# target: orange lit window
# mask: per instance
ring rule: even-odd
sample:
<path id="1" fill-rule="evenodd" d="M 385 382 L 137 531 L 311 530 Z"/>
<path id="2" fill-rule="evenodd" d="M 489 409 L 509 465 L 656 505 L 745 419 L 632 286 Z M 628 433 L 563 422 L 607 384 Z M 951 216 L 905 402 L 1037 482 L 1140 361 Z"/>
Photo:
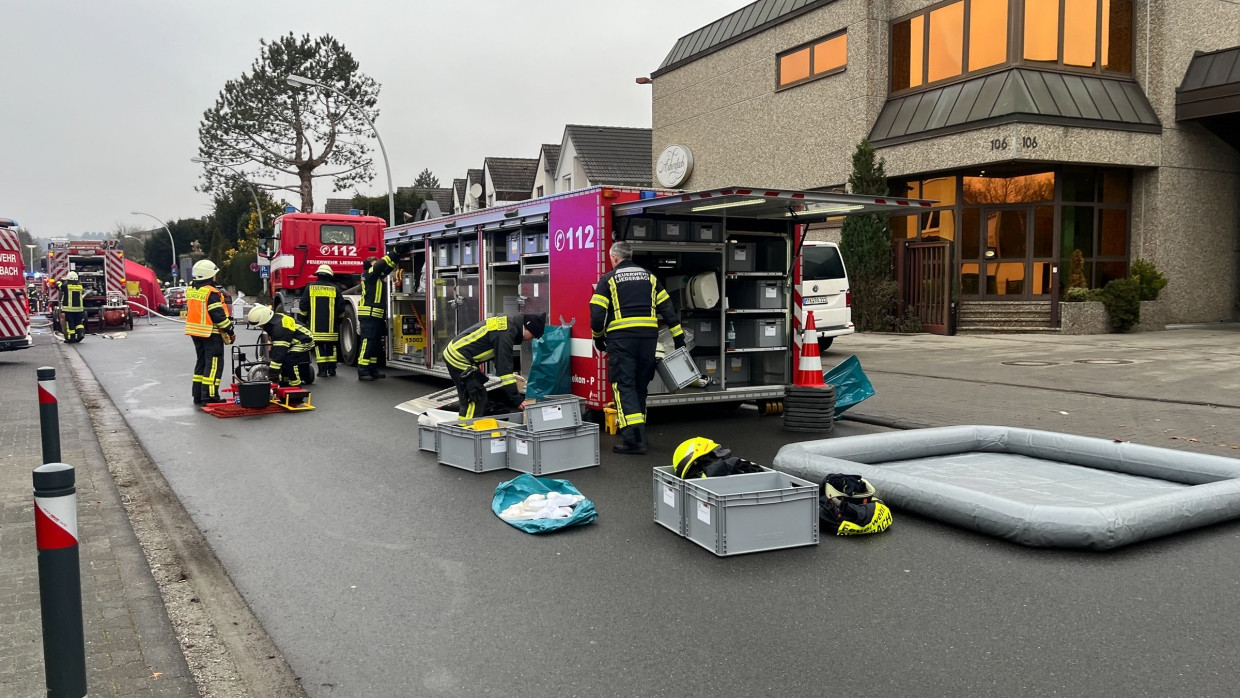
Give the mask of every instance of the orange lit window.
<path id="1" fill-rule="evenodd" d="M 1059 26 L 1059 8 L 1060 0 L 1025 0 L 1024 27 L 1024 58 L 1031 61 L 1058 62 Z"/>
<path id="2" fill-rule="evenodd" d="M 810 76 L 810 48 L 805 48 L 780 57 L 779 64 L 779 82 L 781 86 L 806 79 Z"/>
<path id="3" fill-rule="evenodd" d="M 927 61 L 928 73 L 927 81 L 932 82 L 961 74 L 964 38 L 964 1 L 959 1 L 930 12 L 929 48 Z"/>
<path id="4" fill-rule="evenodd" d="M 977 70 L 1002 63 L 1007 60 L 1008 14 L 1008 0 L 972 0 L 970 10 L 968 71 Z"/>
<path id="5" fill-rule="evenodd" d="M 778 86 L 783 87 L 840 71 L 847 65 L 847 36 L 844 32 L 831 37 L 802 48 L 798 48 L 778 56 L 779 73 L 778 78 Z"/>
<path id="6" fill-rule="evenodd" d="M 1133 0 L 1102 0 L 1102 8 L 1101 53 L 1104 69 L 1123 72 L 1132 72 Z"/>
<path id="7" fill-rule="evenodd" d="M 1065 65 L 1088 67 L 1097 66 L 1097 15 L 1099 7 L 1099 0 L 1065 0 L 1064 11 L 1064 41 L 1063 60 Z"/>
<path id="8" fill-rule="evenodd" d="M 842 34 L 817 44 L 813 48 L 813 73 L 817 75 L 829 72 L 845 66 L 847 61 L 847 34 Z"/>

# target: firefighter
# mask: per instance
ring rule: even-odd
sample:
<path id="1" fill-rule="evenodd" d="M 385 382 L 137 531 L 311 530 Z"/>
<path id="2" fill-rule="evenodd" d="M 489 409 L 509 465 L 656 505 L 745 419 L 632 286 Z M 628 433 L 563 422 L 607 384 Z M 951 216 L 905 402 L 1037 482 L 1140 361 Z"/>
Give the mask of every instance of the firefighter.
<path id="1" fill-rule="evenodd" d="M 310 353 L 315 347 L 315 339 L 313 333 L 306 327 L 298 323 L 289 315 L 274 312 L 270 307 L 258 303 L 250 311 L 247 316 L 248 321 L 266 332 L 270 339 L 271 345 L 268 361 L 268 375 L 282 386 L 300 387 L 304 380 L 311 384 L 313 380 L 309 373 Z"/>
<path id="2" fill-rule="evenodd" d="M 315 272 L 317 279 L 305 286 L 300 305 L 301 310 L 299 320 L 312 332 L 315 342 L 315 358 L 318 368 L 317 377 L 336 376 L 338 332 L 339 323 L 344 319 L 344 306 L 340 290 L 334 281 L 333 271 L 329 265 L 322 263 Z"/>
<path id="3" fill-rule="evenodd" d="M 381 341 L 385 334 L 386 285 L 383 278 L 396 269 L 396 264 L 388 254 L 381 258 L 370 257 L 365 260 L 365 268 L 361 284 L 361 297 L 356 308 L 359 318 L 361 343 L 358 356 L 358 380 L 371 381 L 387 377 L 378 371 L 377 364 L 381 349 Z"/>
<path id="4" fill-rule="evenodd" d="M 81 342 L 85 334 L 84 319 L 85 315 L 84 298 L 84 288 L 79 282 L 77 272 L 69 271 L 64 280 L 60 281 L 57 285 L 60 296 L 60 309 L 64 313 L 62 327 L 64 338 L 67 343 Z"/>
<path id="5" fill-rule="evenodd" d="M 493 363 L 509 402 L 514 409 L 524 408 L 523 397 L 518 393 L 513 365 L 513 349 L 516 344 L 542 336 L 547 315 L 526 314 L 493 317 L 469 327 L 445 346 L 443 357 L 457 391 L 459 403 L 458 422 L 485 416 L 487 407 L 486 376 L 481 366 L 489 361 Z"/>
<path id="6" fill-rule="evenodd" d="M 196 354 L 192 391 L 195 405 L 223 402 L 219 389 L 224 368 L 223 363 L 224 345 L 234 343 L 235 333 L 232 320 L 224 306 L 224 295 L 214 284 L 214 278 L 220 269 L 212 261 L 204 259 L 193 264 L 191 285 L 185 291 L 187 309 L 185 319 L 185 334 L 192 336 Z"/>
<path id="7" fill-rule="evenodd" d="M 647 450 L 645 429 L 647 388 L 654 377 L 659 318 L 669 329 L 677 349 L 686 344 L 683 332 L 669 296 L 655 276 L 632 261 L 632 247 L 625 241 L 613 243 L 609 251 L 612 269 L 600 278 L 590 302 L 592 336 L 597 350 L 608 354 L 608 370 L 622 442 L 613 447 L 614 452 L 624 454 L 644 454 Z"/>

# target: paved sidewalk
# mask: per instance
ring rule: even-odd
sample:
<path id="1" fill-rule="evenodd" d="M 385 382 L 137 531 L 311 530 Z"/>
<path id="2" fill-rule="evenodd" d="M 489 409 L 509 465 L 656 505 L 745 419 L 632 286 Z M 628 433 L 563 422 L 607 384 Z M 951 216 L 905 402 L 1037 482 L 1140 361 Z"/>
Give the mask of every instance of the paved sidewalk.
<path id="1" fill-rule="evenodd" d="M 41 334 L 32 349 L 0 354 L 0 626 L 0 696 L 11 698 L 46 696 L 31 474 L 43 461 L 36 384 L 36 369 L 45 365 L 56 368 L 61 436 L 62 460 L 76 468 L 78 516 L 88 688 L 90 696 L 199 696 L 146 561 L 124 511 L 116 486 L 108 471 L 85 408 L 61 353 L 62 347 L 50 334 Z"/>

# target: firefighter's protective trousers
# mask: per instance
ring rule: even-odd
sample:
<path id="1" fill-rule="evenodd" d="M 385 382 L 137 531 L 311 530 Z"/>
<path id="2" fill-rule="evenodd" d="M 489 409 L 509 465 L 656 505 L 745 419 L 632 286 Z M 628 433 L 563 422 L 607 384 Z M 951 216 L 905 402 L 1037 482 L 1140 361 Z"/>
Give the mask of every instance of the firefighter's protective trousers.
<path id="1" fill-rule="evenodd" d="M 368 370 L 374 367 L 378 360 L 381 350 L 383 337 L 385 333 L 385 322 L 382 318 L 366 317 L 359 317 L 360 329 L 360 346 L 357 364 L 359 371 Z"/>
<path id="2" fill-rule="evenodd" d="M 646 404 L 648 387 L 655 373 L 657 337 L 614 336 L 607 339 L 608 369 L 613 398 L 616 406 L 618 427 L 623 428 L 646 423 Z"/>
<path id="3" fill-rule="evenodd" d="M 338 287 L 328 279 L 309 283 L 304 289 L 301 305 L 302 309 L 301 321 L 313 334 L 315 342 L 315 357 L 320 369 L 334 369 L 338 360 L 337 347 L 339 323 L 343 320 L 344 304 Z"/>
<path id="4" fill-rule="evenodd" d="M 218 398 L 223 370 L 224 343 L 221 335 L 215 334 L 205 337 L 192 336 L 196 357 L 192 390 L 194 401 L 202 401 Z"/>
<path id="5" fill-rule="evenodd" d="M 85 333 L 84 320 L 85 316 L 84 299 L 84 287 L 78 282 L 61 281 L 59 285 L 61 304 L 61 308 L 64 313 L 64 325 L 62 329 L 66 342 L 80 342 Z"/>
<path id="6" fill-rule="evenodd" d="M 451 364 L 447 364 L 447 369 L 457 391 L 458 401 L 458 423 L 485 416 L 488 404 L 488 396 L 485 386 L 487 379 L 486 374 L 474 368 L 463 370 Z"/>
<path id="7" fill-rule="evenodd" d="M 186 291 L 187 310 L 185 328 L 185 333 L 193 338 L 196 356 L 192 391 L 195 402 L 219 397 L 219 388 L 223 371 L 223 332 L 232 335 L 232 321 L 223 306 L 223 294 L 208 280 L 197 280 Z"/>

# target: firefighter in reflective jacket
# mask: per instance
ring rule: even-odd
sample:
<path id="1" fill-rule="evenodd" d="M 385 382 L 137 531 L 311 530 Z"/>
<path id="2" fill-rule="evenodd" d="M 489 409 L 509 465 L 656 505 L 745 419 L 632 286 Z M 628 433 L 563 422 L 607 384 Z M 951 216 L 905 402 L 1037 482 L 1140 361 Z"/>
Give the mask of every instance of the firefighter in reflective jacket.
<path id="1" fill-rule="evenodd" d="M 80 342 L 85 336 L 84 318 L 85 313 L 84 302 L 84 287 L 79 283 L 77 272 L 69 271 L 65 279 L 57 284 L 60 296 L 60 305 L 64 315 L 62 326 L 64 338 L 67 343 L 73 343 Z"/>
<path id="2" fill-rule="evenodd" d="M 193 280 L 185 292 L 186 302 L 185 334 L 192 336 L 196 354 L 192 391 L 195 405 L 223 402 L 218 392 L 223 371 L 224 344 L 232 344 L 235 338 L 233 323 L 223 304 L 223 294 L 212 284 L 219 269 L 212 261 L 203 259 L 195 263 L 192 270 Z"/>
<path id="3" fill-rule="evenodd" d="M 315 358 L 318 368 L 317 377 L 336 376 L 338 330 L 339 324 L 344 318 L 344 306 L 339 287 L 335 284 L 331 267 L 323 263 L 316 271 L 316 280 L 310 283 L 304 288 L 301 300 L 299 321 L 311 331 L 315 342 Z"/>
<path id="4" fill-rule="evenodd" d="M 376 366 L 381 349 L 381 341 L 385 334 L 386 285 L 383 278 L 396 269 L 396 264 L 388 254 L 381 258 L 370 257 L 366 259 L 361 285 L 361 297 L 357 306 L 360 329 L 360 345 L 357 364 L 359 380 L 368 381 L 386 378 L 385 374 L 379 373 Z"/>
<path id="5" fill-rule="evenodd" d="M 271 344 L 268 359 L 268 376 L 283 386 L 300 387 L 303 382 L 312 383 L 314 378 L 309 371 L 310 353 L 315 347 L 314 336 L 310 330 L 297 322 L 289 315 L 274 312 L 269 306 L 258 304 L 251 309 L 247 316 L 247 320 L 267 333 Z"/>
<path id="6" fill-rule="evenodd" d="M 487 404 L 486 377 L 481 368 L 488 361 L 492 361 L 512 408 L 523 408 L 523 400 L 517 389 L 516 378 L 513 368 L 513 347 L 521 342 L 542 337 L 546 315 L 525 314 L 493 317 L 470 327 L 448 343 L 443 352 L 444 359 L 457 391 L 459 403 L 458 422 L 485 416 Z"/>
<path id="7" fill-rule="evenodd" d="M 685 345 L 684 334 L 668 294 L 654 275 L 633 262 L 631 246 L 626 242 L 615 242 L 608 252 L 613 269 L 599 279 L 590 303 L 592 336 L 597 350 L 608 354 L 608 373 L 623 442 L 612 447 L 615 453 L 642 454 L 647 450 L 645 430 L 647 389 L 654 376 L 659 318 L 668 327 L 677 349 Z"/>

